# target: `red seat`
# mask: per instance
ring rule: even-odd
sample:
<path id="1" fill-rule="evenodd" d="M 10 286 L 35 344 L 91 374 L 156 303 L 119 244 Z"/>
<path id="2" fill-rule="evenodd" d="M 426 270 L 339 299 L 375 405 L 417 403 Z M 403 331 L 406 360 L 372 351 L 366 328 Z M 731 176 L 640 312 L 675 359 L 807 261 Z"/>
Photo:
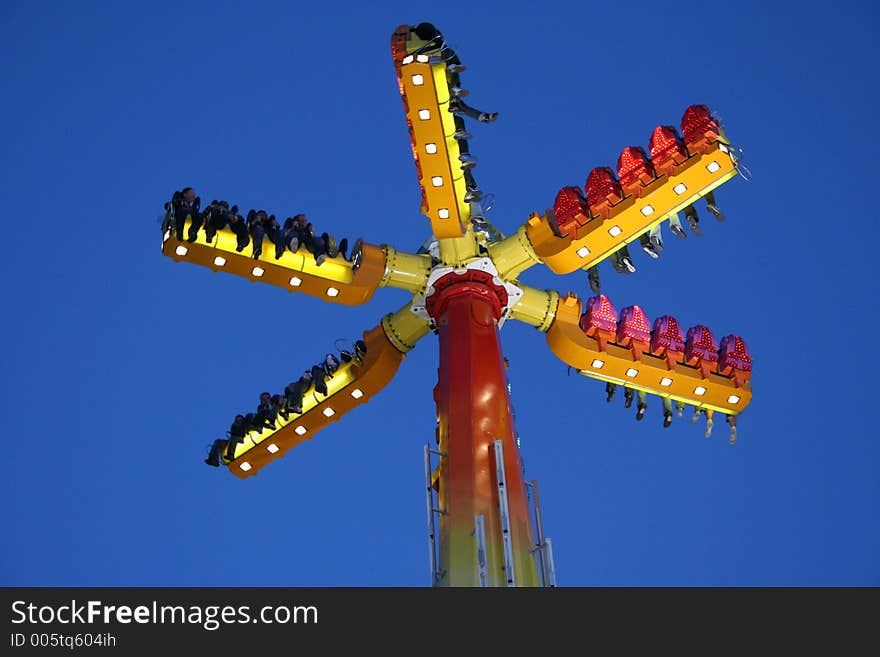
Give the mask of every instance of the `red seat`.
<path id="1" fill-rule="evenodd" d="M 586 311 L 582 316 L 580 320 L 580 327 L 589 335 L 593 336 L 598 331 L 604 331 L 615 334 L 617 329 L 617 313 L 614 307 L 606 295 L 597 295 L 586 300 Z"/>
<path id="2" fill-rule="evenodd" d="M 621 309 L 617 330 L 616 342 L 621 345 L 628 347 L 635 341 L 637 342 L 648 343 L 651 337 L 651 329 L 649 321 L 646 315 L 639 305 L 633 305 Z"/>
<path id="3" fill-rule="evenodd" d="M 409 31 L 409 27 L 406 25 L 400 25 L 391 36 L 391 44 L 392 56 L 395 64 L 399 65 L 401 61 L 406 54 L 406 44 Z"/>
<path id="4" fill-rule="evenodd" d="M 650 343 L 650 349 L 653 354 L 662 356 L 667 352 L 684 352 L 685 342 L 681 332 L 680 326 L 676 319 L 670 315 L 665 315 L 656 319 L 653 326 Z"/>
<path id="5" fill-rule="evenodd" d="M 585 187 L 588 205 L 593 213 L 606 219 L 610 216 L 612 205 L 619 202 L 623 196 L 623 191 L 614 173 L 610 167 L 597 167 L 590 172 L 586 181 Z"/>
<path id="6" fill-rule="evenodd" d="M 643 148 L 638 146 L 631 146 L 623 149 L 618 159 L 617 166 L 617 175 L 623 191 L 627 194 L 640 196 L 642 186 L 651 183 L 656 177 L 654 167 Z"/>
<path id="7" fill-rule="evenodd" d="M 656 171 L 667 175 L 671 174 L 675 166 L 684 162 L 688 156 L 687 151 L 683 142 L 673 126 L 658 126 L 654 131 L 650 140 L 649 149 L 651 158 Z"/>
<path id="8" fill-rule="evenodd" d="M 718 361 L 718 347 L 709 329 L 701 324 L 688 329 L 685 344 L 684 354 L 686 362 L 693 365 L 701 363 L 714 363 Z"/>
<path id="9" fill-rule="evenodd" d="M 586 200 L 579 187 L 572 186 L 562 187 L 557 195 L 553 207 L 553 213 L 556 218 L 557 229 L 560 237 L 565 237 L 574 232 L 578 226 L 585 224 L 590 218 L 589 211 Z"/>
<path id="10" fill-rule="evenodd" d="M 692 105 L 685 110 L 680 126 L 685 143 L 690 153 L 701 152 L 708 152 L 709 148 L 718 138 L 720 134 L 720 128 L 718 122 L 713 118 L 710 109 L 705 105 Z"/>
<path id="11" fill-rule="evenodd" d="M 735 370 L 743 372 L 750 372 L 752 368 L 752 359 L 748 348 L 742 338 L 736 335 L 731 334 L 722 338 L 719 353 L 719 372 L 727 377 Z"/>

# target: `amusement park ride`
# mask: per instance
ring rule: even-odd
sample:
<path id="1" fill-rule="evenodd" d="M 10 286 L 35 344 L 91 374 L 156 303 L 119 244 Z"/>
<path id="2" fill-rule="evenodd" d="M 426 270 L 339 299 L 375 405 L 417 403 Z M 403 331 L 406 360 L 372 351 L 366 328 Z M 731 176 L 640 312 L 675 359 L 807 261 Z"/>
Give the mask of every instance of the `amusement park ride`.
<path id="1" fill-rule="evenodd" d="M 300 412 L 276 420 L 276 429 L 252 430 L 222 461 L 239 478 L 249 477 L 380 392 L 391 381 L 405 355 L 428 333 L 438 334 L 440 362 L 434 396 L 437 408 L 436 444 L 425 446 L 426 490 L 433 586 L 553 586 L 555 579 L 549 539 L 544 539 L 534 482 L 524 482 L 498 331 L 508 319 L 524 322 L 546 333 L 548 346 L 559 359 L 585 376 L 623 387 L 628 399 L 635 393 L 661 397 L 669 419 L 672 405 L 690 405 L 711 424 L 713 413 L 725 414 L 735 438 L 734 418 L 751 402 L 751 357 L 739 336 L 725 336 L 719 349 L 707 327 L 692 327 L 685 337 L 673 316 L 659 317 L 652 326 L 639 306 L 624 307 L 619 316 L 606 296 L 598 295 L 582 302 L 577 296 L 529 287 L 519 279 L 526 270 L 541 263 L 558 275 L 591 268 L 733 178 L 739 170 L 734 148 L 704 105 L 691 106 L 684 114 L 681 138 L 673 127 L 660 126 L 651 138 L 650 158 L 638 147 L 625 148 L 616 171 L 601 166 L 590 173 L 584 190 L 568 186 L 560 191 L 552 210 L 533 214 L 508 238 L 489 229 L 473 191 L 460 106 L 459 72 L 464 68 L 439 36 L 428 38 L 414 27 L 400 26 L 392 36 L 391 47 L 422 195 L 421 210 L 429 220 L 434 239 L 427 253 L 408 253 L 387 245 L 360 244 L 350 261 L 338 255 L 318 266 L 312 252 L 287 250 L 276 260 L 271 247 L 258 259 L 237 250 L 236 235 L 221 229 L 209 244 L 203 232 L 192 242 L 179 240 L 172 229 L 164 231 L 162 251 L 167 256 L 344 305 L 365 304 L 381 286 L 410 291 L 413 300 L 364 333 L 364 357 L 342 363 L 326 381 L 327 395 L 308 389 Z"/>

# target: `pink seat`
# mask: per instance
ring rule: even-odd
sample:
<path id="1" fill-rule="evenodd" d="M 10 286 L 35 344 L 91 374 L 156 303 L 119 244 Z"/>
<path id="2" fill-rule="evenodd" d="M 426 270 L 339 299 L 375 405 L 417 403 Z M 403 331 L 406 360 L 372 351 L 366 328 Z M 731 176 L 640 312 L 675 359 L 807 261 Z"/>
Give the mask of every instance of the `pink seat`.
<path id="1" fill-rule="evenodd" d="M 731 334 L 722 338 L 719 353 L 719 372 L 727 376 L 731 374 L 734 369 L 743 372 L 750 372 L 752 368 L 752 359 L 748 348 L 742 338 L 736 335 Z"/>
<path id="2" fill-rule="evenodd" d="M 709 329 L 703 325 L 698 325 L 688 329 L 685 344 L 684 355 L 687 362 L 691 364 L 702 363 L 714 363 L 718 361 L 718 347 Z"/>
<path id="3" fill-rule="evenodd" d="M 633 305 L 621 309 L 617 330 L 616 342 L 623 346 L 630 346 L 633 341 L 648 343 L 651 337 L 651 329 L 649 321 L 646 315 L 639 305 Z"/>
<path id="4" fill-rule="evenodd" d="M 684 352 L 685 344 L 678 321 L 672 315 L 665 315 L 655 320 L 651 336 L 650 347 L 651 352 L 657 355 L 662 355 L 666 352 Z"/>
<path id="5" fill-rule="evenodd" d="M 596 331 L 604 331 L 615 334 L 617 330 L 617 313 L 614 307 L 606 295 L 597 295 L 586 300 L 586 311 L 582 316 L 580 320 L 580 327 L 589 335 L 595 335 Z"/>

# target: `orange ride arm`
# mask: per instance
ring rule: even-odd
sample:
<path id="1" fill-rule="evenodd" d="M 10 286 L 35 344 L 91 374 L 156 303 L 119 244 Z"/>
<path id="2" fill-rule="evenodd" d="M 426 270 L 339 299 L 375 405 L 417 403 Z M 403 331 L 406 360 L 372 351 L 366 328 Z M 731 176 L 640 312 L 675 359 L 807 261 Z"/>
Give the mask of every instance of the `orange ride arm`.
<path id="1" fill-rule="evenodd" d="M 458 142 L 453 136 L 455 132 L 454 115 L 448 111 L 450 95 L 445 62 L 431 65 L 429 54 L 413 54 L 423 43 L 406 26 L 399 26 L 392 37 L 392 49 L 399 88 L 405 111 L 411 145 L 422 195 L 421 210 L 430 221 L 433 233 L 438 239 L 462 237 L 469 223 L 470 207 L 464 200 L 466 190 Z"/>
<path id="2" fill-rule="evenodd" d="M 547 332 L 547 342 L 552 352 L 561 360 L 586 376 L 621 385 L 662 397 L 666 397 L 705 409 L 709 409 L 736 416 L 749 404 L 752 394 L 749 378 L 734 374 L 728 377 L 718 373 L 714 366 L 692 367 L 675 358 L 656 356 L 636 345 L 625 347 L 601 336 L 591 337 L 582 330 L 579 323 L 582 312 L 580 300 L 574 294 L 560 298 L 553 321 Z"/>
<path id="3" fill-rule="evenodd" d="M 640 196 L 630 195 L 610 207 L 608 218 L 594 216 L 575 232 L 565 237 L 559 237 L 554 233 L 549 218 L 550 212 L 534 213 L 517 233 L 489 248 L 502 277 L 513 276 L 542 261 L 553 273 L 564 274 L 595 265 L 670 216 L 737 175 L 736 163 L 728 145 L 719 140 L 706 149 L 705 153 L 696 153 L 679 165 L 668 175 L 661 175 L 640 190 Z"/>

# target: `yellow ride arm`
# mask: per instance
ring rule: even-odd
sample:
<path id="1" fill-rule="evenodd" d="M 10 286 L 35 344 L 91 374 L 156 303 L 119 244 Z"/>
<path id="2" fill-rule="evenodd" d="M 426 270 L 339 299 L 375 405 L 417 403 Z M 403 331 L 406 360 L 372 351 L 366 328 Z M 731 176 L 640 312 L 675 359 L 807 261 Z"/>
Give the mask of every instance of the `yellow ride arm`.
<path id="1" fill-rule="evenodd" d="M 174 231 L 169 230 L 163 235 L 162 254 L 179 262 L 184 261 L 276 286 L 291 292 L 301 293 L 335 303 L 346 305 L 359 305 L 368 301 L 378 287 L 391 286 L 417 293 L 425 284 L 431 265 L 430 256 L 410 254 L 398 251 L 389 246 L 379 246 L 364 244 L 360 266 L 355 272 L 352 264 L 340 256 L 329 258 L 320 266 L 316 265 L 315 256 L 302 247 L 295 255 L 287 249 L 277 261 L 272 253 L 274 247 L 265 249 L 266 255 L 257 260 L 250 257 L 251 247 L 247 247 L 241 254 L 236 251 L 236 236 L 228 230 L 219 230 L 211 244 L 206 241 L 203 231 L 199 232 L 197 240 L 191 243 L 177 240 Z M 188 234 L 190 221 L 186 219 L 183 234 Z"/>
<path id="2" fill-rule="evenodd" d="M 428 324 L 410 311 L 409 304 L 397 312 L 384 317 L 380 325 L 365 332 L 363 336 L 367 349 L 363 362 L 359 364 L 354 361 L 340 365 L 337 371 L 326 381 L 328 396 L 316 392 L 313 386 L 304 395 L 301 414 L 290 414 L 286 421 L 279 416 L 275 419 L 276 430 L 250 431 L 236 448 L 234 458 L 230 461 L 223 456 L 223 461 L 237 477 L 246 478 L 255 475 L 267 464 L 286 455 L 289 450 L 305 440 L 310 439 L 328 424 L 335 422 L 358 405 L 366 403 L 390 382 L 407 352 L 413 348 L 418 340 L 429 332 Z"/>

